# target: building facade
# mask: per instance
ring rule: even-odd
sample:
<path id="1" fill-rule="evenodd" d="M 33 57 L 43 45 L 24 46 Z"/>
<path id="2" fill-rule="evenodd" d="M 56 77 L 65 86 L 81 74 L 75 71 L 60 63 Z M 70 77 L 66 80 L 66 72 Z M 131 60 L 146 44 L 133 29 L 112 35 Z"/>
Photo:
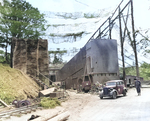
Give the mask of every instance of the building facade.
<path id="1" fill-rule="evenodd" d="M 110 80 L 115 79 L 119 79 L 119 72 L 118 59 L 117 44 L 117 40 L 95 39 L 89 42 L 82 48 L 80 50 L 74 57 L 57 72 L 57 81 L 60 81 L 65 83 L 67 89 L 68 89 L 72 87 L 76 89 L 79 88 L 79 84 L 80 86 L 83 82 L 84 80 L 85 82 L 88 77 L 92 84 L 98 82 L 102 84 L 107 81 Z"/>

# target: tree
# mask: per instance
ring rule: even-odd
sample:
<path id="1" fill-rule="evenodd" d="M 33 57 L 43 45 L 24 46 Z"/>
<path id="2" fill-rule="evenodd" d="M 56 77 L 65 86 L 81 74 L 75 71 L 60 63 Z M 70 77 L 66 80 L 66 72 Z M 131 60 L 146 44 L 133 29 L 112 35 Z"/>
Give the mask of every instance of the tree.
<path id="1" fill-rule="evenodd" d="M 55 64 L 63 63 L 62 56 L 63 55 L 68 52 L 66 51 L 68 50 L 60 50 L 60 48 L 56 48 L 58 49 L 55 51 L 49 51 L 49 54 L 53 54 L 54 55 L 54 59 L 52 63 Z"/>
<path id="2" fill-rule="evenodd" d="M 137 36 L 142 39 L 139 39 L 139 41 L 137 42 L 137 45 L 141 46 L 139 48 L 138 51 L 143 51 L 142 54 L 146 57 L 146 55 L 150 53 L 150 49 L 149 50 L 150 40 L 148 35 L 149 35 L 149 29 L 148 29 L 146 31 L 144 30 L 144 33 L 142 32 L 143 30 L 138 30 L 136 31 L 136 36 Z M 140 37 L 139 36 L 140 36 Z"/>
<path id="3" fill-rule="evenodd" d="M 6 56 L 8 60 L 7 59 L 8 63 L 10 63 L 10 53 L 7 53 L 7 56 L 5 55 L 6 53 L 2 50 L 0 50 L 0 63 L 6 63 Z"/>
<path id="4" fill-rule="evenodd" d="M 4 55 L 4 51 L 0 50 L 0 62 L 4 62 L 5 60 Z"/>
<path id="5" fill-rule="evenodd" d="M 27 38 L 34 39 L 38 39 L 45 35 L 45 29 L 46 31 L 45 25 L 47 21 L 44 18 L 44 14 L 41 14 L 37 8 L 35 8 L 29 3 L 23 0 L 11 0 L 11 2 L 10 2 L 7 0 L 3 0 L 3 5 L 0 5 L 0 34 L 1 32 L 0 37 L 4 41 L 0 43 L 6 44 L 5 45 L 6 51 L 6 58 L 7 56 L 7 51 L 8 45 L 11 45 L 12 37 L 20 38 L 24 38 L 29 39 Z M 12 53 L 11 54 L 12 56 Z"/>

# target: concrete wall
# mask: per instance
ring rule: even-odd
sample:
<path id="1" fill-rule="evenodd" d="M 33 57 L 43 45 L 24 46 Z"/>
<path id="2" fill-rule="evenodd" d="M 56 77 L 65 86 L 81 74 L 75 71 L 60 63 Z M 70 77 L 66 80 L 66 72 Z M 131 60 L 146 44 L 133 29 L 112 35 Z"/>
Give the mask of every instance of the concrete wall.
<path id="1" fill-rule="evenodd" d="M 71 60 L 58 71 L 56 75 L 57 77 L 57 81 L 65 81 L 66 85 L 66 88 L 69 88 L 73 86 L 73 85 L 76 86 L 78 79 L 78 78 L 82 78 L 83 73 L 84 75 L 84 71 L 86 60 L 86 51 L 85 49 L 87 48 L 83 47 Z"/>
<path id="2" fill-rule="evenodd" d="M 135 86 L 135 79 L 139 79 L 142 83 L 143 79 L 144 78 L 135 76 L 130 75 L 126 75 L 126 85 L 129 86 Z"/>
<path id="3" fill-rule="evenodd" d="M 49 72 L 49 67 L 48 69 L 49 65 L 49 61 L 48 56 L 49 58 L 48 53 L 48 44 L 47 40 L 40 40 L 38 43 L 38 64 L 37 64 L 39 67 L 39 72 L 43 72 L 44 75 L 50 75 L 46 72 Z"/>
<path id="4" fill-rule="evenodd" d="M 93 74 L 93 83 L 99 82 L 99 83 L 103 84 L 107 81 L 112 80 L 119 80 L 118 74 L 116 73 L 100 73 L 98 74 Z"/>
<path id="5" fill-rule="evenodd" d="M 26 48 L 27 54 L 26 56 L 27 60 L 27 67 L 26 71 L 28 71 L 26 73 L 35 77 L 36 77 L 36 72 L 37 74 L 36 70 L 38 70 L 38 66 L 37 61 L 38 63 L 37 57 L 38 59 L 37 50 L 37 46 L 38 42 L 36 39 L 35 41 L 31 40 L 27 40 L 26 43 L 27 43 L 26 46 L 27 50 Z M 18 41 L 19 43 L 19 40 Z"/>
<path id="6" fill-rule="evenodd" d="M 37 72 L 39 72 L 46 76 L 50 75 L 49 74 L 48 64 L 49 66 L 48 57 L 48 44 L 47 40 L 29 40 L 31 39 L 26 40 L 22 39 L 18 39 L 14 38 L 12 42 L 13 58 L 13 68 L 19 69 L 20 70 L 29 75 L 36 77 L 41 75 Z"/>
<path id="7" fill-rule="evenodd" d="M 91 57 L 92 62 L 91 65 L 93 69 L 93 72 L 104 73 L 118 73 L 118 60 L 117 45 L 117 41 L 115 40 L 94 40 L 92 41 L 88 43 L 87 42 L 86 49 L 86 57 Z"/>
<path id="8" fill-rule="evenodd" d="M 59 72 L 58 70 L 57 77 L 57 81 L 65 81 L 66 83 L 66 88 L 74 87 L 78 87 L 79 85 L 79 80 L 82 80 L 83 82 L 83 76 L 86 75 L 91 75 L 93 83 L 96 83 L 97 81 L 101 83 L 103 83 L 109 80 L 115 79 L 119 79 L 119 73 L 118 60 L 117 45 L 117 41 L 115 40 L 105 40 L 95 39 L 86 44 L 78 53 L 78 54 L 73 57 Z"/>
<path id="9" fill-rule="evenodd" d="M 91 64 L 90 64 L 92 72 L 88 72 L 94 75 L 93 77 L 93 81 L 94 83 L 98 81 L 98 82 L 103 83 L 108 80 L 115 79 L 119 79 L 118 76 L 119 78 L 118 72 L 119 74 L 118 58 L 117 45 L 117 41 L 115 40 L 109 40 L 103 39 L 105 40 L 99 39 L 96 40 L 92 40 L 91 42 L 87 43 L 86 48 L 86 56 L 87 58 L 91 58 Z M 87 64 L 89 64 L 88 62 Z"/>
<path id="10" fill-rule="evenodd" d="M 25 41 L 22 39 L 19 40 L 19 43 L 15 38 L 13 41 L 13 46 L 11 47 L 15 48 L 12 50 L 14 51 L 13 54 L 14 58 L 13 56 L 13 67 L 18 69 L 24 72 L 25 74 L 27 71 L 27 61 L 26 63 L 27 59 L 27 53 L 26 48 L 25 44 L 26 46 L 26 41 Z"/>

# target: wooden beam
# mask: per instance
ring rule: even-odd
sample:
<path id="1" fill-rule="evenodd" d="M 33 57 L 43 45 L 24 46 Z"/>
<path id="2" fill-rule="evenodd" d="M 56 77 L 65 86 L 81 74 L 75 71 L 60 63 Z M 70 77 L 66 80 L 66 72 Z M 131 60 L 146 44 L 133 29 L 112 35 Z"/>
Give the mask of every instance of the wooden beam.
<path id="1" fill-rule="evenodd" d="M 0 102 L 5 106 L 9 108 L 10 108 L 10 106 L 6 104 L 3 100 L 0 99 Z"/>

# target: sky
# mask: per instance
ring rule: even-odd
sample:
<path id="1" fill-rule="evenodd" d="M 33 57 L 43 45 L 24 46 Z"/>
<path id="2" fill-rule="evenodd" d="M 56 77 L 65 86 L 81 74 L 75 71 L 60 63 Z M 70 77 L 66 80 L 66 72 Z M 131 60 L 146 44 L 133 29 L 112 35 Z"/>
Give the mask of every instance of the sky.
<path id="1" fill-rule="evenodd" d="M 50 28 L 46 31 L 47 35 L 44 39 L 48 39 L 49 44 L 48 46 L 49 50 L 56 50 L 57 48 L 64 49 L 64 48 L 69 50 L 75 47 L 79 49 L 83 47 L 92 35 L 98 28 L 114 11 L 117 7 L 121 1 L 122 0 L 25 0 L 28 2 L 34 7 L 38 8 L 41 13 L 46 13 L 47 17 L 45 19 L 49 22 L 47 23 L 51 25 L 56 24 L 69 24 L 67 25 L 69 26 L 56 28 L 52 27 Z M 134 10 L 134 15 L 135 29 L 137 29 L 141 28 L 144 30 L 150 28 L 149 24 L 150 18 L 150 0 L 133 0 Z M 80 31 L 85 31 L 91 33 L 86 35 L 84 35 L 80 40 L 79 38 L 76 42 L 70 43 L 72 42 L 60 43 L 53 43 L 52 39 L 47 36 L 51 33 L 61 34 L 68 33 L 73 33 L 82 32 Z M 76 20 L 68 19 L 64 19 L 55 16 L 51 17 L 52 13 L 63 13 L 61 12 L 72 13 L 78 12 L 83 13 L 99 13 L 102 15 L 98 18 L 88 19 L 83 18 L 75 19 Z M 63 56 L 64 61 L 69 61 L 74 55 L 69 56 L 67 56 L 69 55 Z M 130 0 L 124 0 L 123 6 L 124 5 Z M 149 61 L 148 59 L 144 58 L 145 62 Z M 119 40 L 117 35 L 115 38 L 113 38 Z M 133 50 L 130 47 L 130 49 L 128 47 L 129 51 Z M 124 45 L 127 47 L 130 45 L 126 44 Z"/>
<path id="2" fill-rule="evenodd" d="M 70 26 L 55 28 L 49 28 L 47 32 L 48 34 L 51 33 L 57 33 L 61 34 L 66 33 L 73 32 L 75 33 L 81 31 L 86 31 L 90 33 L 91 34 L 84 35 L 80 40 L 73 43 L 60 43 L 56 44 L 52 42 L 51 38 L 48 38 L 49 46 L 49 50 L 54 50 L 57 48 L 66 49 L 70 49 L 74 47 L 78 48 L 79 49 L 83 47 L 86 43 L 88 40 L 97 29 L 114 11 L 117 7 L 121 1 L 122 0 L 25 0 L 28 2 L 34 7 L 38 8 L 40 11 L 45 13 L 49 16 L 46 19 L 48 20 L 48 24 L 67 24 L 72 25 L 70 28 Z M 150 0 L 133 0 L 134 10 L 134 15 L 135 29 L 139 29 L 142 28 L 142 30 L 146 30 L 146 29 L 150 28 L 149 24 L 150 18 Z M 56 13 L 59 12 L 59 13 L 63 12 L 72 13 L 76 12 L 89 13 L 98 13 L 98 12 L 102 14 L 102 17 L 90 19 L 80 18 L 75 20 L 63 19 L 56 17 L 51 18 L 49 13 L 54 13 L 52 12 Z M 71 59 L 74 55 L 70 56 L 64 56 L 63 59 L 67 61 Z M 132 51 L 132 48 L 128 48 L 129 45 L 126 42 L 125 47 L 130 51 Z M 144 59 L 138 60 L 142 62 L 143 60 L 147 62 L 149 62 L 149 61 L 148 57 L 147 59 L 142 57 Z M 123 4 L 123 8 L 124 6 L 129 0 L 124 0 Z M 80 26 L 76 27 L 74 27 L 75 24 L 81 24 Z M 130 62 L 131 66 L 134 62 Z M 139 53 L 138 56 L 141 56 L 141 53 Z M 118 40 L 117 36 L 116 38 L 113 38 Z M 104 14 L 108 13 L 108 15 Z M 118 50 L 120 51 L 120 47 Z M 95 22 L 98 21 L 97 23 Z"/>
<path id="3" fill-rule="evenodd" d="M 102 9 L 106 9 L 111 8 L 113 11 L 118 6 L 121 0 L 25 0 L 34 6 L 35 7 L 36 7 L 41 11 L 59 12 L 70 12 L 68 13 L 75 12 L 93 12 L 98 11 Z M 147 23 L 150 19 L 149 15 L 150 13 L 150 0 L 133 0 L 134 8 L 134 14 L 135 20 L 136 18 L 135 25 L 137 22 L 139 27 L 140 26 L 144 28 L 147 28 L 147 25 L 143 23 Z M 126 4 L 129 0 L 124 0 Z M 145 22 L 141 22 L 143 21 L 143 18 Z M 139 19 L 136 19 L 137 18 Z"/>

